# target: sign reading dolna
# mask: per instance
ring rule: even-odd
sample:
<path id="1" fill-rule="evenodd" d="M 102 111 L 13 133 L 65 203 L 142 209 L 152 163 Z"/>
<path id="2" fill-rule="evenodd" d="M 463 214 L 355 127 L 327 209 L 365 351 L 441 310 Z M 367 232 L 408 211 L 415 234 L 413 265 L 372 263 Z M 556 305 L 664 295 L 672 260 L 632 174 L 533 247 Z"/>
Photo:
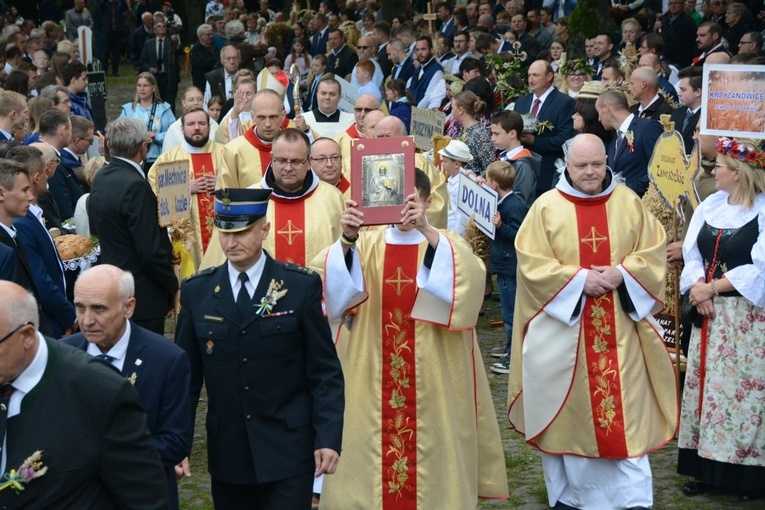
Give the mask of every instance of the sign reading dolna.
<path id="1" fill-rule="evenodd" d="M 495 237 L 495 227 L 491 220 L 493 215 L 497 209 L 498 196 L 496 192 L 485 185 L 478 185 L 471 176 L 461 171 L 459 178 L 458 201 L 458 210 L 468 218 L 474 215 L 474 220 L 477 227 L 493 240 Z"/>

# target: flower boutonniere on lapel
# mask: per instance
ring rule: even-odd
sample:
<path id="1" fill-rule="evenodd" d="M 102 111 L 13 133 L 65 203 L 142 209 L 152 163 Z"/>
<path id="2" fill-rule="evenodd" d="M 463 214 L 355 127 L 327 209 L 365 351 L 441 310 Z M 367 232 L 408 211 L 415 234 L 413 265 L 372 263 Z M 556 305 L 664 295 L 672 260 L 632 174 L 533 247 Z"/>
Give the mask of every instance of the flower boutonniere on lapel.
<path id="1" fill-rule="evenodd" d="M 131 385 L 135 386 L 137 376 L 136 372 L 133 372 L 130 376 L 126 378 L 131 384 Z"/>
<path id="2" fill-rule="evenodd" d="M 625 132 L 625 137 L 626 143 L 630 153 L 633 153 L 635 149 L 634 146 L 634 133 L 630 130 L 629 130 Z"/>
<path id="3" fill-rule="evenodd" d="M 18 494 L 25 489 L 25 484 L 30 482 L 36 478 L 43 476 L 48 470 L 47 466 L 44 466 L 42 460 L 42 451 L 38 450 L 25 460 L 23 464 L 16 470 L 11 470 L 3 476 L 4 481 L 0 486 L 0 491 L 9 488 L 14 489 Z"/>
<path id="4" fill-rule="evenodd" d="M 288 289 L 282 289 L 284 282 L 282 280 L 277 283 L 273 278 L 269 285 L 266 295 L 261 298 L 256 314 L 262 317 L 263 316 L 271 313 L 272 309 L 283 296 L 287 294 Z"/>

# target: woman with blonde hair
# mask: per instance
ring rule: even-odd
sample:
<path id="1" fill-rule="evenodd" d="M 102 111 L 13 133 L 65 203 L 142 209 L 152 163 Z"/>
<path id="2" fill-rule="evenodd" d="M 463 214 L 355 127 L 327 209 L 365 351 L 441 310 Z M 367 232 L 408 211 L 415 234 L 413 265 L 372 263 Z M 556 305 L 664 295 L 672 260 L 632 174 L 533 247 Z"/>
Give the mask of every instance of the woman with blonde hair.
<path id="1" fill-rule="evenodd" d="M 74 216 L 75 226 L 77 234 L 89 238 L 90 236 L 90 226 L 87 208 L 87 204 L 90 192 L 88 192 L 80 197 L 77 202 L 75 207 Z M 106 163 L 105 158 L 100 156 L 89 159 L 85 165 L 82 176 L 89 191 L 96 174 Z"/>
<path id="2" fill-rule="evenodd" d="M 42 113 L 47 110 L 53 108 L 54 105 L 51 99 L 39 96 L 32 99 L 28 102 L 28 119 L 23 144 L 26 145 L 39 141 L 39 123 Z"/>
<path id="3" fill-rule="evenodd" d="M 361 37 L 361 33 L 359 27 L 355 22 L 351 21 L 346 21 L 340 24 L 339 29 L 343 32 L 346 44 L 355 52 L 358 41 Z"/>
<path id="4" fill-rule="evenodd" d="M 121 117 L 135 118 L 140 120 L 148 127 L 148 152 L 144 161 L 144 171 L 147 172 L 161 153 L 166 132 L 176 119 L 168 103 L 162 100 L 157 89 L 157 83 L 154 75 L 148 72 L 144 72 L 139 74 L 136 80 L 136 93 L 133 102 L 122 105 Z"/>
<path id="5" fill-rule="evenodd" d="M 741 500 L 747 501 L 763 495 L 765 472 L 765 330 L 765 174 L 765 153 L 755 145 L 721 137 L 717 143 L 717 157 L 713 172 L 717 191 L 702 202 L 693 214 L 682 249 L 685 264 L 680 281 L 681 292 L 688 292 L 693 322 L 680 421 L 678 473 L 695 477 L 682 491 L 689 496 L 699 494 L 711 486 L 737 490 Z"/>
<path id="6" fill-rule="evenodd" d="M 567 60 L 560 65 L 558 74 L 554 82 L 561 92 L 566 93 L 574 99 L 579 93 L 583 85 L 591 80 L 592 75 L 595 74 L 595 70 L 588 60 L 584 59 Z"/>
<path id="7" fill-rule="evenodd" d="M 473 160 L 465 165 L 466 169 L 471 170 L 482 177 L 488 165 L 496 160 L 496 152 L 485 125 L 476 118 L 480 114 L 486 109 L 486 102 L 481 99 L 473 91 L 463 90 L 452 98 L 452 113 L 454 120 L 460 123 L 463 128 L 461 139 L 466 143 L 470 150 Z"/>

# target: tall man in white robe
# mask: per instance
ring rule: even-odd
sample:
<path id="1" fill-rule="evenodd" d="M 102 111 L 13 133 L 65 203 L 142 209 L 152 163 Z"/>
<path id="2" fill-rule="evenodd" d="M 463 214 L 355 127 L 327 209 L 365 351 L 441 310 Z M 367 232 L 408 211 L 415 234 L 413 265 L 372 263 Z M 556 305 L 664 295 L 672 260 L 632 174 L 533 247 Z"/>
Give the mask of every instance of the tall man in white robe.
<path id="1" fill-rule="evenodd" d="M 504 499 L 508 492 L 501 442 L 488 384 L 474 330 L 481 302 L 473 298 L 483 291 L 485 269 L 464 240 L 449 231 L 435 230 L 424 215 L 430 201 L 430 182 L 424 172 L 416 170 L 416 192 L 408 196 L 398 225 L 382 230 L 358 231 L 364 224 L 364 213 L 350 200 L 341 220 L 343 237 L 313 260 L 312 266 L 324 271 L 324 293 L 327 315 L 334 332 L 338 333 L 337 348 L 347 382 L 343 458 L 334 477 L 325 479 L 320 503 L 328 508 L 363 508 L 369 510 L 421 510 L 453 508 L 465 509 L 476 508 L 478 497 Z"/>
<path id="2" fill-rule="evenodd" d="M 664 230 L 630 188 L 616 182 L 606 164 L 606 149 L 596 136 L 585 133 L 574 138 L 568 153 L 567 168 L 556 189 L 541 195 L 532 206 L 516 237 L 518 290 L 511 357 L 508 413 L 511 425 L 526 437 L 527 443 L 541 450 L 549 504 L 558 508 L 598 509 L 650 508 L 653 504 L 651 471 L 646 454 L 672 440 L 677 427 L 678 405 L 674 369 L 661 337 L 661 330 L 651 315 L 661 310 L 666 259 Z"/>

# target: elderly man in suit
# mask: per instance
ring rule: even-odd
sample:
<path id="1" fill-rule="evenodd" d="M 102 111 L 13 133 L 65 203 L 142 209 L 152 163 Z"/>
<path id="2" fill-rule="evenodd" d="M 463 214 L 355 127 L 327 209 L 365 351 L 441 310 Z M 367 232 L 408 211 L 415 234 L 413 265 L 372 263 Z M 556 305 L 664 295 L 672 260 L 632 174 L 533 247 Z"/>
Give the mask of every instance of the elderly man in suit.
<path id="1" fill-rule="evenodd" d="M 328 324 L 322 311 L 322 286 L 320 276 L 303 267 L 274 260 L 261 247 L 271 228 L 266 216 L 271 189 L 220 189 L 215 192 L 215 225 L 228 262 L 196 274 L 182 283 L 181 309 L 176 328 L 176 343 L 189 353 L 192 373 L 191 396 L 196 403 L 204 381 L 209 399 L 207 419 L 208 466 L 212 479 L 212 496 L 216 508 L 250 508 L 265 510 L 310 508 L 313 477 L 335 472 L 341 447 L 344 404 L 343 376 Z"/>
<path id="2" fill-rule="evenodd" d="M 134 385 L 147 416 L 147 425 L 165 470 L 168 492 L 172 507 L 177 510 L 179 506 L 175 466 L 188 456 L 192 444 L 193 425 L 189 395 L 190 371 L 188 357 L 184 351 L 164 337 L 146 330 L 129 321 L 135 309 L 134 280 L 131 274 L 111 265 L 98 265 L 82 273 L 74 288 L 74 300 L 81 332 L 61 341 L 109 363 Z"/>
<path id="3" fill-rule="evenodd" d="M 141 72 L 151 72 L 157 82 L 157 89 L 162 99 L 170 104 L 174 114 L 179 81 L 180 81 L 178 60 L 179 48 L 179 36 L 175 34 L 168 37 L 165 21 L 159 21 L 154 24 L 153 30 L 155 37 L 144 42 L 140 62 Z"/>
<path id="4" fill-rule="evenodd" d="M 0 396 L 0 442 L 5 444 L 0 462 L 0 472 L 7 473 L 20 467 L 25 460 L 36 452 L 41 452 L 40 461 L 47 471 L 37 470 L 40 476 L 25 483 L 27 490 L 0 490 L 0 507 L 99 510 L 166 510 L 170 508 L 160 460 L 146 425 L 146 415 L 130 382 L 103 363 L 71 347 L 44 337 L 38 330 L 39 318 L 36 300 L 21 287 L 13 283 L 0 281 Z"/>
<path id="5" fill-rule="evenodd" d="M 616 138 L 609 143 L 607 150 L 607 162 L 614 174 L 623 178 L 626 185 L 641 197 L 646 192 L 649 182 L 647 168 L 656 143 L 663 130 L 661 124 L 657 121 L 641 118 L 629 111 L 627 105 L 627 100 L 623 92 L 616 90 L 607 90 L 596 100 L 596 106 L 601 124 L 607 129 L 616 130 Z"/>
<path id="6" fill-rule="evenodd" d="M 48 158 L 54 157 L 52 148 L 43 144 L 34 144 L 43 147 L 18 146 L 8 151 L 6 158 L 25 165 L 29 172 L 30 190 L 33 196 L 33 200 L 25 216 L 14 219 L 13 224 L 16 229 L 18 237 L 23 244 L 29 261 L 35 288 L 39 290 L 39 302 L 43 312 L 48 334 L 55 339 L 70 334 L 75 327 L 76 317 L 74 307 L 67 299 L 64 268 L 52 238 L 45 225 L 42 210 L 38 205 L 38 197 L 46 192 L 48 180 L 43 155 L 43 148 L 48 152 Z"/>
<path id="7" fill-rule="evenodd" d="M 157 213 L 158 209 L 157 199 L 145 177 L 140 165 L 147 153 L 147 129 L 145 124 L 137 119 L 119 118 L 109 124 L 106 129 L 107 142 L 112 158 L 109 164 L 99 171 L 94 180 L 88 203 L 88 212 L 94 234 L 99 236 L 101 248 L 101 263 L 112 264 L 132 273 L 136 282 L 136 307 L 133 321 L 142 327 L 160 334 L 164 333 L 164 320 L 171 307 L 178 288 L 178 281 L 172 266 L 174 261 L 167 231 L 159 226 Z"/>
<path id="8" fill-rule="evenodd" d="M 700 117 L 702 90 L 702 76 L 703 72 L 700 67 L 693 66 L 683 69 L 679 73 L 680 80 L 678 84 L 679 94 L 679 98 L 682 106 L 674 110 L 671 115 L 671 119 L 674 123 L 674 129 L 682 134 L 686 154 L 690 154 L 694 146 L 693 136 Z"/>
<path id="9" fill-rule="evenodd" d="M 630 76 L 629 81 L 628 90 L 638 102 L 630 108 L 630 112 L 641 118 L 645 119 L 660 120 L 661 115 L 667 114 L 671 114 L 673 108 L 669 105 L 659 93 L 659 76 L 652 68 L 646 67 L 638 67 Z"/>
<path id="10" fill-rule="evenodd" d="M 563 157 L 562 147 L 564 142 L 576 135 L 573 125 L 574 100 L 556 89 L 552 84 L 554 76 L 553 70 L 548 62 L 540 60 L 532 63 L 529 68 L 528 79 L 530 93 L 518 99 L 515 105 L 514 110 L 523 115 L 528 114 L 542 122 L 548 122 L 552 125 L 552 129 L 545 129 L 535 134 L 531 133 L 525 133 L 521 135 L 521 143 L 530 150 L 542 156 L 540 174 L 537 183 L 536 195 L 538 196 L 552 188 L 555 171 L 555 160 Z"/>
<path id="11" fill-rule="evenodd" d="M 219 96 L 226 100 L 233 98 L 234 88 L 234 76 L 240 68 L 241 62 L 241 58 L 240 51 L 234 46 L 228 45 L 223 47 L 220 53 L 220 61 L 222 66 L 205 74 L 206 83 L 204 89 L 204 96 L 203 101 L 206 106 L 212 96 Z"/>

